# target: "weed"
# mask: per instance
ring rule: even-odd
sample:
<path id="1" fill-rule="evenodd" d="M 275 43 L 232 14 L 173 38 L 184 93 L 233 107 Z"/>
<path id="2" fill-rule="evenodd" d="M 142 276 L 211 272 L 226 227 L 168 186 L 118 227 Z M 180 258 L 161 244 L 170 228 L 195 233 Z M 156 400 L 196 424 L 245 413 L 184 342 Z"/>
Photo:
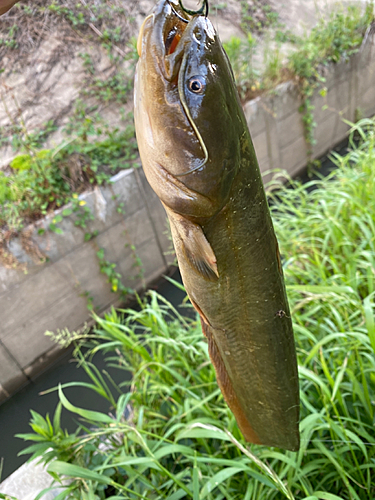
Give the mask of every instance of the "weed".
<path id="1" fill-rule="evenodd" d="M 254 0 L 251 4 L 246 0 L 241 0 L 241 27 L 245 33 L 254 32 L 254 31 L 261 32 L 268 27 L 274 26 L 278 24 L 278 13 L 271 8 L 271 6 L 259 0 Z"/>
<path id="2" fill-rule="evenodd" d="M 133 11 L 134 6 L 129 3 L 121 7 L 116 1 L 100 2 L 92 2 L 69 0 L 62 2 L 54 0 L 47 5 L 43 0 L 35 0 L 18 3 L 2 21 L 0 28 L 0 60 L 7 49 L 12 48 L 12 55 L 8 50 L 7 55 L 19 60 L 30 52 L 36 50 L 41 43 L 55 30 L 59 32 L 67 46 L 77 43 L 79 39 L 87 41 L 91 39 L 99 42 L 107 48 L 112 58 L 119 54 L 123 57 L 126 53 L 120 47 L 125 47 L 129 40 L 130 32 L 130 27 L 133 21 Z M 72 30 L 80 36 L 75 40 L 71 39 Z"/>
<path id="3" fill-rule="evenodd" d="M 275 85 L 281 81 L 283 77 L 282 66 L 282 55 L 279 47 L 275 47 L 272 51 L 269 47 L 265 49 L 264 56 L 264 69 L 262 77 L 262 85 L 265 89 Z"/>
<path id="4" fill-rule="evenodd" d="M 275 34 L 275 41 L 279 43 L 291 43 L 296 45 L 297 44 L 301 41 L 301 38 L 299 37 L 290 30 L 289 29 L 285 29 L 285 27 L 280 28 L 276 29 Z"/>
<path id="5" fill-rule="evenodd" d="M 118 101 L 116 102 L 126 103 L 133 86 L 132 79 L 126 72 L 120 70 L 110 77 L 105 79 L 98 77 L 92 78 L 87 88 L 83 90 L 83 95 L 94 97 L 101 102 Z"/>
<path id="6" fill-rule="evenodd" d="M 17 36 L 18 26 L 14 23 L 9 29 L 4 38 L 2 36 L 0 39 L 0 45 L 4 46 L 6 48 L 10 49 L 14 49 L 18 47 Z"/>
<path id="7" fill-rule="evenodd" d="M 108 182 L 112 174 L 124 168 L 130 168 L 138 156 L 133 127 L 129 125 L 125 130 L 101 128 L 87 112 L 87 108 L 78 106 L 76 114 L 66 128 L 66 132 L 74 136 L 53 149 L 39 151 L 34 149 L 38 142 L 51 128 L 28 135 L 23 147 L 32 152 L 16 156 L 10 165 L 9 174 L 0 171 L 0 226 L 14 230 L 22 229 L 26 222 L 34 220 L 71 201 L 75 203 L 72 193 L 79 193 L 91 185 Z M 85 227 L 89 213 L 80 214 L 75 223 Z M 98 139 L 102 135 L 106 137 L 102 140 Z"/>
<path id="8" fill-rule="evenodd" d="M 105 250 L 102 248 L 98 250 L 97 255 L 99 262 L 100 271 L 107 276 L 107 281 L 111 286 L 111 290 L 115 293 L 119 293 L 123 299 L 130 293 L 135 292 L 130 288 L 125 286 L 122 282 L 122 277 L 120 273 L 116 271 L 117 265 L 106 260 L 105 257 Z"/>
<path id="9" fill-rule="evenodd" d="M 20 126 L 15 128 L 12 135 L 10 139 L 12 146 L 15 151 L 24 151 L 29 152 L 30 150 L 37 149 L 41 148 L 51 134 L 58 128 L 53 120 L 49 120 L 40 128 L 31 132 L 27 131 L 24 126 Z"/>
<path id="10" fill-rule="evenodd" d="M 77 193 L 74 193 L 71 198 L 71 207 L 65 208 L 62 212 L 62 216 L 66 217 L 72 214 L 76 214 L 75 215 L 74 225 L 82 229 L 86 229 L 87 225 L 90 221 L 94 220 L 94 216 L 84 200 L 80 200 Z M 96 234 L 92 233 L 92 238 Z M 85 238 L 86 242 L 87 240 L 86 236 Z"/>
<path id="11" fill-rule="evenodd" d="M 263 6 L 263 12 L 270 17 L 276 28 L 275 42 L 291 42 L 296 44 L 296 50 L 289 55 L 287 66 L 283 67 L 280 53 L 278 49 L 265 51 L 265 68 L 262 74 L 253 69 L 253 56 L 256 49 L 255 39 L 249 34 L 247 40 L 233 38 L 224 46 L 234 69 L 234 73 L 241 99 L 244 100 L 262 91 L 268 90 L 287 78 L 296 80 L 302 100 L 301 111 L 305 128 L 305 136 L 310 156 L 314 141 L 314 135 L 315 123 L 313 114 L 314 108 L 311 102 L 314 92 L 325 80 L 322 74 L 322 68 L 330 63 L 336 63 L 342 60 L 346 60 L 359 50 L 367 29 L 374 20 L 374 5 L 372 0 L 366 6 L 364 12 L 357 6 L 350 6 L 346 11 L 343 9 L 334 11 L 327 17 L 322 16 L 309 35 L 304 37 L 297 37 L 293 34 L 283 29 L 267 6 Z M 252 16 L 248 12 L 248 2 L 242 2 L 243 28 L 246 32 L 260 27 L 254 25 Z"/>
<path id="12" fill-rule="evenodd" d="M 313 116 L 313 107 L 310 100 L 314 91 L 324 79 L 320 73 L 320 66 L 338 62 L 342 59 L 346 60 L 353 54 L 358 51 L 367 28 L 374 21 L 374 4 L 370 1 L 362 15 L 360 7 L 349 6 L 346 12 L 342 10 L 331 13 L 327 20 L 323 16 L 312 30 L 310 35 L 302 40 L 298 50 L 289 56 L 289 68 L 291 72 L 297 79 L 303 101 L 301 109 L 305 126 L 305 137 L 311 153 L 311 147 L 314 143 L 314 132 L 315 124 Z"/>

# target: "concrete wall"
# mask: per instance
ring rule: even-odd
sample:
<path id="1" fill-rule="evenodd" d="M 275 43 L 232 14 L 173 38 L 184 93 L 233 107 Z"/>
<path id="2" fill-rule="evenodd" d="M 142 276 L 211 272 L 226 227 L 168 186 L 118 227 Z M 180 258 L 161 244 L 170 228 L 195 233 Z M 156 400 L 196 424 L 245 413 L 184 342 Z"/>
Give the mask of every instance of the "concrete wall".
<path id="1" fill-rule="evenodd" d="M 105 275 L 100 272 L 97 254 L 98 248 L 105 248 L 105 259 L 116 264 L 116 269 L 122 276 L 124 285 L 138 289 L 163 274 L 171 264 L 171 256 L 164 255 L 170 248 L 170 241 L 166 235 L 167 227 L 164 209 L 146 181 L 141 169 L 124 171 L 113 177 L 113 185 L 98 188 L 81 196 L 96 218 L 83 230 L 74 225 L 76 214 L 63 219 L 59 226 L 63 230 L 63 234 L 47 232 L 43 235 L 38 235 L 38 230 L 49 225 L 53 215 L 35 225 L 25 243 L 20 236 L 11 242 L 10 249 L 21 265 L 27 263 L 27 274 L 19 269 L 0 267 L 0 401 L 32 377 L 57 355 L 58 351 L 51 340 L 44 335 L 45 331 L 66 328 L 73 330 L 82 326 L 90 318 L 85 291 L 93 297 L 93 304 L 100 313 L 120 300 L 118 294 L 113 293 Z M 145 280 L 133 278 L 139 273 L 130 244 L 135 246 L 137 255 L 142 261 Z M 84 242 L 85 233 L 98 231 L 98 236 L 90 242 Z M 30 245 L 49 258 L 42 264 Z M 124 204 L 120 214 L 118 208 L 120 203 Z"/>
<path id="2" fill-rule="evenodd" d="M 135 260 L 129 245 L 134 245 L 144 267 L 144 282 L 148 283 L 163 274 L 171 263 L 171 257 L 166 257 L 165 252 L 170 249 L 170 243 L 165 233 L 167 228 L 164 210 L 145 180 L 142 170 L 122 172 L 115 177 L 111 186 L 98 188 L 82 197 L 95 216 L 84 231 L 74 225 L 75 216 L 66 217 L 60 225 L 64 232 L 60 235 L 49 232 L 41 236 L 37 229 L 48 227 L 53 215 L 30 229 L 28 238 L 19 237 L 12 241 L 10 249 L 20 263 L 27 264 L 27 274 L 18 269 L 9 269 L 0 265 L 0 402 L 52 360 L 58 350 L 45 334 L 46 329 L 54 331 L 67 327 L 72 330 L 79 328 L 89 319 L 85 291 L 92 295 L 94 305 L 100 312 L 119 301 L 119 297 L 112 292 L 105 275 L 100 273 L 96 253 L 99 247 L 104 247 L 107 261 L 115 263 L 124 280 L 125 285 L 135 288 L 142 286 L 142 281 L 131 279 L 138 270 L 134 268 Z M 328 68 L 326 72 L 326 97 L 316 95 L 313 100 L 316 125 L 315 134 L 317 142 L 313 149 L 313 157 L 319 157 L 345 138 L 349 127 L 341 119 L 355 121 L 356 115 L 369 116 L 375 114 L 375 47 L 369 42 L 361 52 L 348 61 Z M 286 169 L 293 177 L 305 167 L 308 160 L 302 118 L 299 112 L 300 96 L 291 82 L 278 86 L 273 93 L 248 102 L 244 107 L 262 172 L 276 168 Z M 84 233 L 97 230 L 99 235 L 92 242 L 84 242 Z M 41 255 L 48 256 L 48 261 L 43 264 L 37 263 Z M 117 211 L 120 203 L 124 204 L 124 214 Z"/>
<path id="3" fill-rule="evenodd" d="M 317 90 L 311 103 L 315 106 L 314 118 L 317 125 L 314 132 L 316 143 L 312 149 L 312 158 L 318 158 L 326 153 L 345 138 L 350 127 L 344 123 L 343 119 L 354 122 L 360 117 L 368 117 L 375 114 L 375 54 L 374 37 L 363 48 L 361 52 L 351 57 L 349 61 L 329 66 L 325 72 L 326 81 L 322 85 L 328 91 L 323 98 Z M 277 87 L 273 92 L 266 96 L 262 96 L 246 103 L 244 108 L 260 166 L 262 172 L 277 168 L 286 170 L 291 176 L 295 176 L 305 168 L 308 162 L 308 149 L 304 136 L 304 128 L 302 118 L 299 109 L 301 102 L 297 88 L 291 81 Z"/>

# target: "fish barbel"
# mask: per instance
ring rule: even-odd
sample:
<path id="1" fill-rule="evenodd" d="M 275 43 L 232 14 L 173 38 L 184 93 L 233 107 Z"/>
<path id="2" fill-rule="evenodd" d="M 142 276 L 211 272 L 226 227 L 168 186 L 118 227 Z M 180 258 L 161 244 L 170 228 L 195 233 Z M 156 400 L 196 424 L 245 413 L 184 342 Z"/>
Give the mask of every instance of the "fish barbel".
<path id="1" fill-rule="evenodd" d="M 144 171 L 149 183 L 162 202 L 169 218 L 173 240 L 184 285 L 193 305 L 200 315 L 203 332 L 208 340 L 209 352 L 221 390 L 246 440 L 250 442 L 293 450 L 299 450 L 299 393 L 297 365 L 293 333 L 278 246 L 256 157 L 227 56 L 211 22 L 204 15 L 193 15 L 185 22 L 186 13 L 179 7 L 177 0 L 161 0 L 142 26 L 138 42 L 139 59 L 135 81 L 135 118 L 137 139 Z"/>

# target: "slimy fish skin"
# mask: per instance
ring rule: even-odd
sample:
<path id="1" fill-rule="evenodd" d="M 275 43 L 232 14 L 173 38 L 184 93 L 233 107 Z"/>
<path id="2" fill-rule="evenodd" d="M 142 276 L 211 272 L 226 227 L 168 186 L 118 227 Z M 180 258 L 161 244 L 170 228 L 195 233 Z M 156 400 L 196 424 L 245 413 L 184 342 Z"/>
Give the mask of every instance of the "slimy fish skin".
<path id="1" fill-rule="evenodd" d="M 162 202 L 169 218 L 173 240 L 183 281 L 191 302 L 199 313 L 220 388 L 246 440 L 250 442 L 293 450 L 299 450 L 299 396 L 298 375 L 294 340 L 279 251 L 255 153 L 228 59 L 211 22 L 203 15 L 186 16 L 176 0 L 161 0 L 143 24 L 138 41 L 139 59 L 135 81 L 135 117 L 137 138 L 143 167 L 148 181 Z"/>

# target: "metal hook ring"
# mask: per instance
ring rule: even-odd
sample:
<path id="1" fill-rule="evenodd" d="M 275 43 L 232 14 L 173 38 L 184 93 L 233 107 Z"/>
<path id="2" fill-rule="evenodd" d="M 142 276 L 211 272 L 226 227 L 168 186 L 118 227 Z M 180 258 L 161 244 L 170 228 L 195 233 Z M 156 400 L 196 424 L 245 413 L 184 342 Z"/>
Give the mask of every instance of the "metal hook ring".
<path id="1" fill-rule="evenodd" d="M 185 12 L 190 15 L 203 15 L 203 12 L 206 18 L 207 17 L 209 12 L 209 7 L 208 0 L 203 0 L 203 2 L 202 6 L 199 10 L 195 11 L 189 10 L 184 7 L 182 3 L 182 0 L 179 0 L 179 4 L 182 10 Z M 204 11 L 204 9 L 205 10 L 205 14 Z"/>
<path id="2" fill-rule="evenodd" d="M 174 7 L 170 1 L 171 0 L 167 0 L 167 1 L 171 8 L 173 13 L 183 22 L 185 23 L 189 23 L 189 20 L 188 20 L 183 17 L 176 11 Z"/>

